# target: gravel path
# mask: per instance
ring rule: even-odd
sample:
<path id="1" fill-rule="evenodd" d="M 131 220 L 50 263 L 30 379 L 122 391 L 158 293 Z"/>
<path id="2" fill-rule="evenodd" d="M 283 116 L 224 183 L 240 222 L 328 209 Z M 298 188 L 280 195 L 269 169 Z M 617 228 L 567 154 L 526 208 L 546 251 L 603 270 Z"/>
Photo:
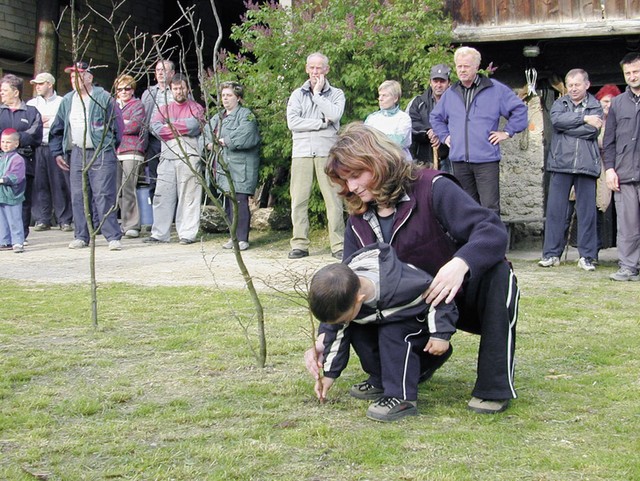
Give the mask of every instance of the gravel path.
<path id="1" fill-rule="evenodd" d="M 233 251 L 223 250 L 219 239 L 183 246 L 175 242 L 156 245 L 144 244 L 141 239 L 122 239 L 123 250 L 113 252 L 108 250 L 106 240 L 101 236 L 97 240 L 96 257 L 97 282 L 124 282 L 148 286 L 165 285 L 169 286 L 190 285 L 233 287 L 242 288 L 244 284 L 237 265 Z M 0 278 L 19 280 L 27 282 L 60 283 L 89 283 L 89 249 L 72 250 L 67 247 L 73 237 L 71 233 L 52 230 L 44 232 L 31 232 L 24 254 L 16 254 L 11 251 L 0 251 Z M 321 253 L 312 251 L 310 257 L 299 260 L 287 260 L 288 244 L 270 245 L 264 242 L 243 252 L 243 257 L 258 289 L 263 288 L 266 278 L 271 286 L 291 285 L 294 278 L 310 274 L 320 266 L 335 261 L 325 248 Z M 539 258 L 540 250 L 515 250 L 509 253 L 509 258 L 531 260 Z M 617 255 L 615 248 L 601 251 L 601 260 L 615 260 Z M 569 260 L 577 260 L 577 251 L 573 247 L 569 252 Z M 316 246 L 320 249 L 326 246 Z"/>
<path id="2" fill-rule="evenodd" d="M 142 238 L 121 240 L 124 248 L 120 251 L 109 251 L 104 237 L 98 236 L 96 248 L 96 269 L 98 282 L 124 282 L 148 286 L 165 285 L 169 286 L 192 285 L 231 287 L 241 287 L 245 285 L 239 271 L 233 251 L 222 249 L 220 239 L 186 245 L 181 245 L 176 242 L 149 245 L 142 242 Z M 11 251 L 0 251 L 0 278 L 47 283 L 86 283 L 90 281 L 89 248 L 75 250 L 67 248 L 73 234 L 53 229 L 45 232 L 31 232 L 24 254 L 16 254 Z M 295 275 L 313 271 L 320 266 L 335 260 L 326 253 L 313 255 L 301 260 L 287 260 L 288 247 L 274 247 L 263 244 L 243 252 L 243 257 L 257 287 L 261 287 L 261 280 L 269 278 L 278 285 L 284 281 L 277 274 L 290 271 Z"/>

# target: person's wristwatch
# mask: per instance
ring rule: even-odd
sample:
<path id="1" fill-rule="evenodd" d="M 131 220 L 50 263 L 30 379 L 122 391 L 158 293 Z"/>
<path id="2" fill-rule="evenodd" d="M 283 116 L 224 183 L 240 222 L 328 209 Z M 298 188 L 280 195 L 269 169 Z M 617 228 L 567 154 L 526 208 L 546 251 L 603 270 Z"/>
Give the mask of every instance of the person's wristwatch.
<path id="1" fill-rule="evenodd" d="M 505 130 L 504 132 L 507 136 L 507 138 L 511 138 L 511 134 L 507 131 Z"/>

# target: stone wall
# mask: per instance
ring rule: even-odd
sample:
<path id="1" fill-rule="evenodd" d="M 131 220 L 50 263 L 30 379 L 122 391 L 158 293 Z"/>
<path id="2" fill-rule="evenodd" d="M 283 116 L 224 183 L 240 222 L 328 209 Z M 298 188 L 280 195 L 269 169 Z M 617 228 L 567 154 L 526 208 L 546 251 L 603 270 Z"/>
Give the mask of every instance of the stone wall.
<path id="1" fill-rule="evenodd" d="M 6 73 L 11 72 L 22 76 L 27 80 L 32 78 L 37 26 L 36 21 L 36 0 L 23 0 L 19 2 L 12 0 L 0 0 L 0 29 L 2 40 L 0 44 L 0 68 Z M 93 65 L 101 66 L 94 71 L 95 81 L 109 89 L 118 72 L 118 57 L 116 52 L 113 27 L 100 16 L 108 17 L 112 15 L 112 0 L 77 0 L 77 18 L 82 18 L 87 32 L 90 28 L 90 41 L 81 57 Z M 116 26 L 126 22 L 123 38 L 133 34 L 134 30 L 152 34 L 162 32 L 164 23 L 164 0 L 149 0 L 141 2 L 136 0 L 126 0 L 114 15 Z M 72 60 L 70 9 L 61 8 L 62 18 L 59 31 L 58 62 L 58 72 L 53 72 L 58 81 L 57 89 L 61 94 L 71 89 L 68 77 L 64 72 L 64 68 L 70 64 Z M 25 98 L 29 98 L 31 94 L 28 82 L 25 86 Z M 101 15 L 96 15 L 87 6 L 88 2 Z M 125 51 L 124 55 L 125 59 L 130 52 Z"/>
<path id="2" fill-rule="evenodd" d="M 543 140 L 544 124 L 542 108 L 539 97 L 534 97 L 528 102 L 529 116 L 529 124 L 526 130 L 516 135 L 512 139 L 502 143 L 501 182 L 501 210 L 503 219 L 525 219 L 530 220 L 543 218 L 544 193 L 543 180 L 544 156 L 544 145 Z M 514 227 L 531 235 L 539 235 L 542 228 L 542 222 L 529 222 Z"/>
<path id="3" fill-rule="evenodd" d="M 31 58 L 34 52 L 36 16 L 36 0 L 26 0 L 19 2 L 12 0 L 0 0 L 0 36 L 2 40 L 0 44 L 0 70 L 4 73 L 12 73 L 22 76 L 31 76 L 33 69 L 33 64 Z M 29 90 L 26 95 L 31 95 Z"/>

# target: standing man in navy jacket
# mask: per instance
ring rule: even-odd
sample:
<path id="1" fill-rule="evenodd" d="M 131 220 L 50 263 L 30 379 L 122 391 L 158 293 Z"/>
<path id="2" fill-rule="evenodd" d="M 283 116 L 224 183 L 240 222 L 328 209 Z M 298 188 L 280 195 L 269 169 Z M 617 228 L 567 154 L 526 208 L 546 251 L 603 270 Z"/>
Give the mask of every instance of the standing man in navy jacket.
<path id="1" fill-rule="evenodd" d="M 510 88 L 501 83 L 478 74 L 481 56 L 477 50 L 469 47 L 461 47 L 454 53 L 454 61 L 459 81 L 444 93 L 430 115 L 431 126 L 441 142 L 450 147 L 449 158 L 453 166 L 453 172 L 461 184 L 464 190 L 483 206 L 500 214 L 499 163 L 501 156 L 499 144 L 527 127 L 527 107 Z M 501 116 L 508 120 L 502 131 L 498 129 Z"/>
<path id="2" fill-rule="evenodd" d="M 538 264 L 542 267 L 553 267 L 560 264 L 560 257 L 566 245 L 566 232 L 567 216 L 571 188 L 575 187 L 579 256 L 578 267 L 586 271 L 594 271 L 595 267 L 592 262 L 597 256 L 597 234 L 596 181 L 600 174 L 600 153 L 597 140 L 603 121 L 603 110 L 598 100 L 587 91 L 590 85 L 588 73 L 581 69 L 573 69 L 566 74 L 565 83 L 568 93 L 555 101 L 550 111 L 550 115 L 553 128 L 553 135 L 547 161 L 546 170 L 551 172 L 547 202 L 543 252 L 542 258 Z"/>

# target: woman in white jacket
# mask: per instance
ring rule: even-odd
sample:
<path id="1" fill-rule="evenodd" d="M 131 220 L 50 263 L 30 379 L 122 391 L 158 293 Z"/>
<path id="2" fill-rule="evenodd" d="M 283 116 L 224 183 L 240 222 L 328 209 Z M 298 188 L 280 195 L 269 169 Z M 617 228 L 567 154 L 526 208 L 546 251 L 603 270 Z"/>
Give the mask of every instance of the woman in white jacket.
<path id="1" fill-rule="evenodd" d="M 403 148 L 407 160 L 412 161 L 412 157 L 409 151 L 412 139 L 411 136 L 412 125 L 410 116 L 399 108 L 399 103 L 401 96 L 401 87 L 400 83 L 394 80 L 385 80 L 378 88 L 378 99 L 380 110 L 371 114 L 366 118 L 364 123 L 382 132 Z"/>

